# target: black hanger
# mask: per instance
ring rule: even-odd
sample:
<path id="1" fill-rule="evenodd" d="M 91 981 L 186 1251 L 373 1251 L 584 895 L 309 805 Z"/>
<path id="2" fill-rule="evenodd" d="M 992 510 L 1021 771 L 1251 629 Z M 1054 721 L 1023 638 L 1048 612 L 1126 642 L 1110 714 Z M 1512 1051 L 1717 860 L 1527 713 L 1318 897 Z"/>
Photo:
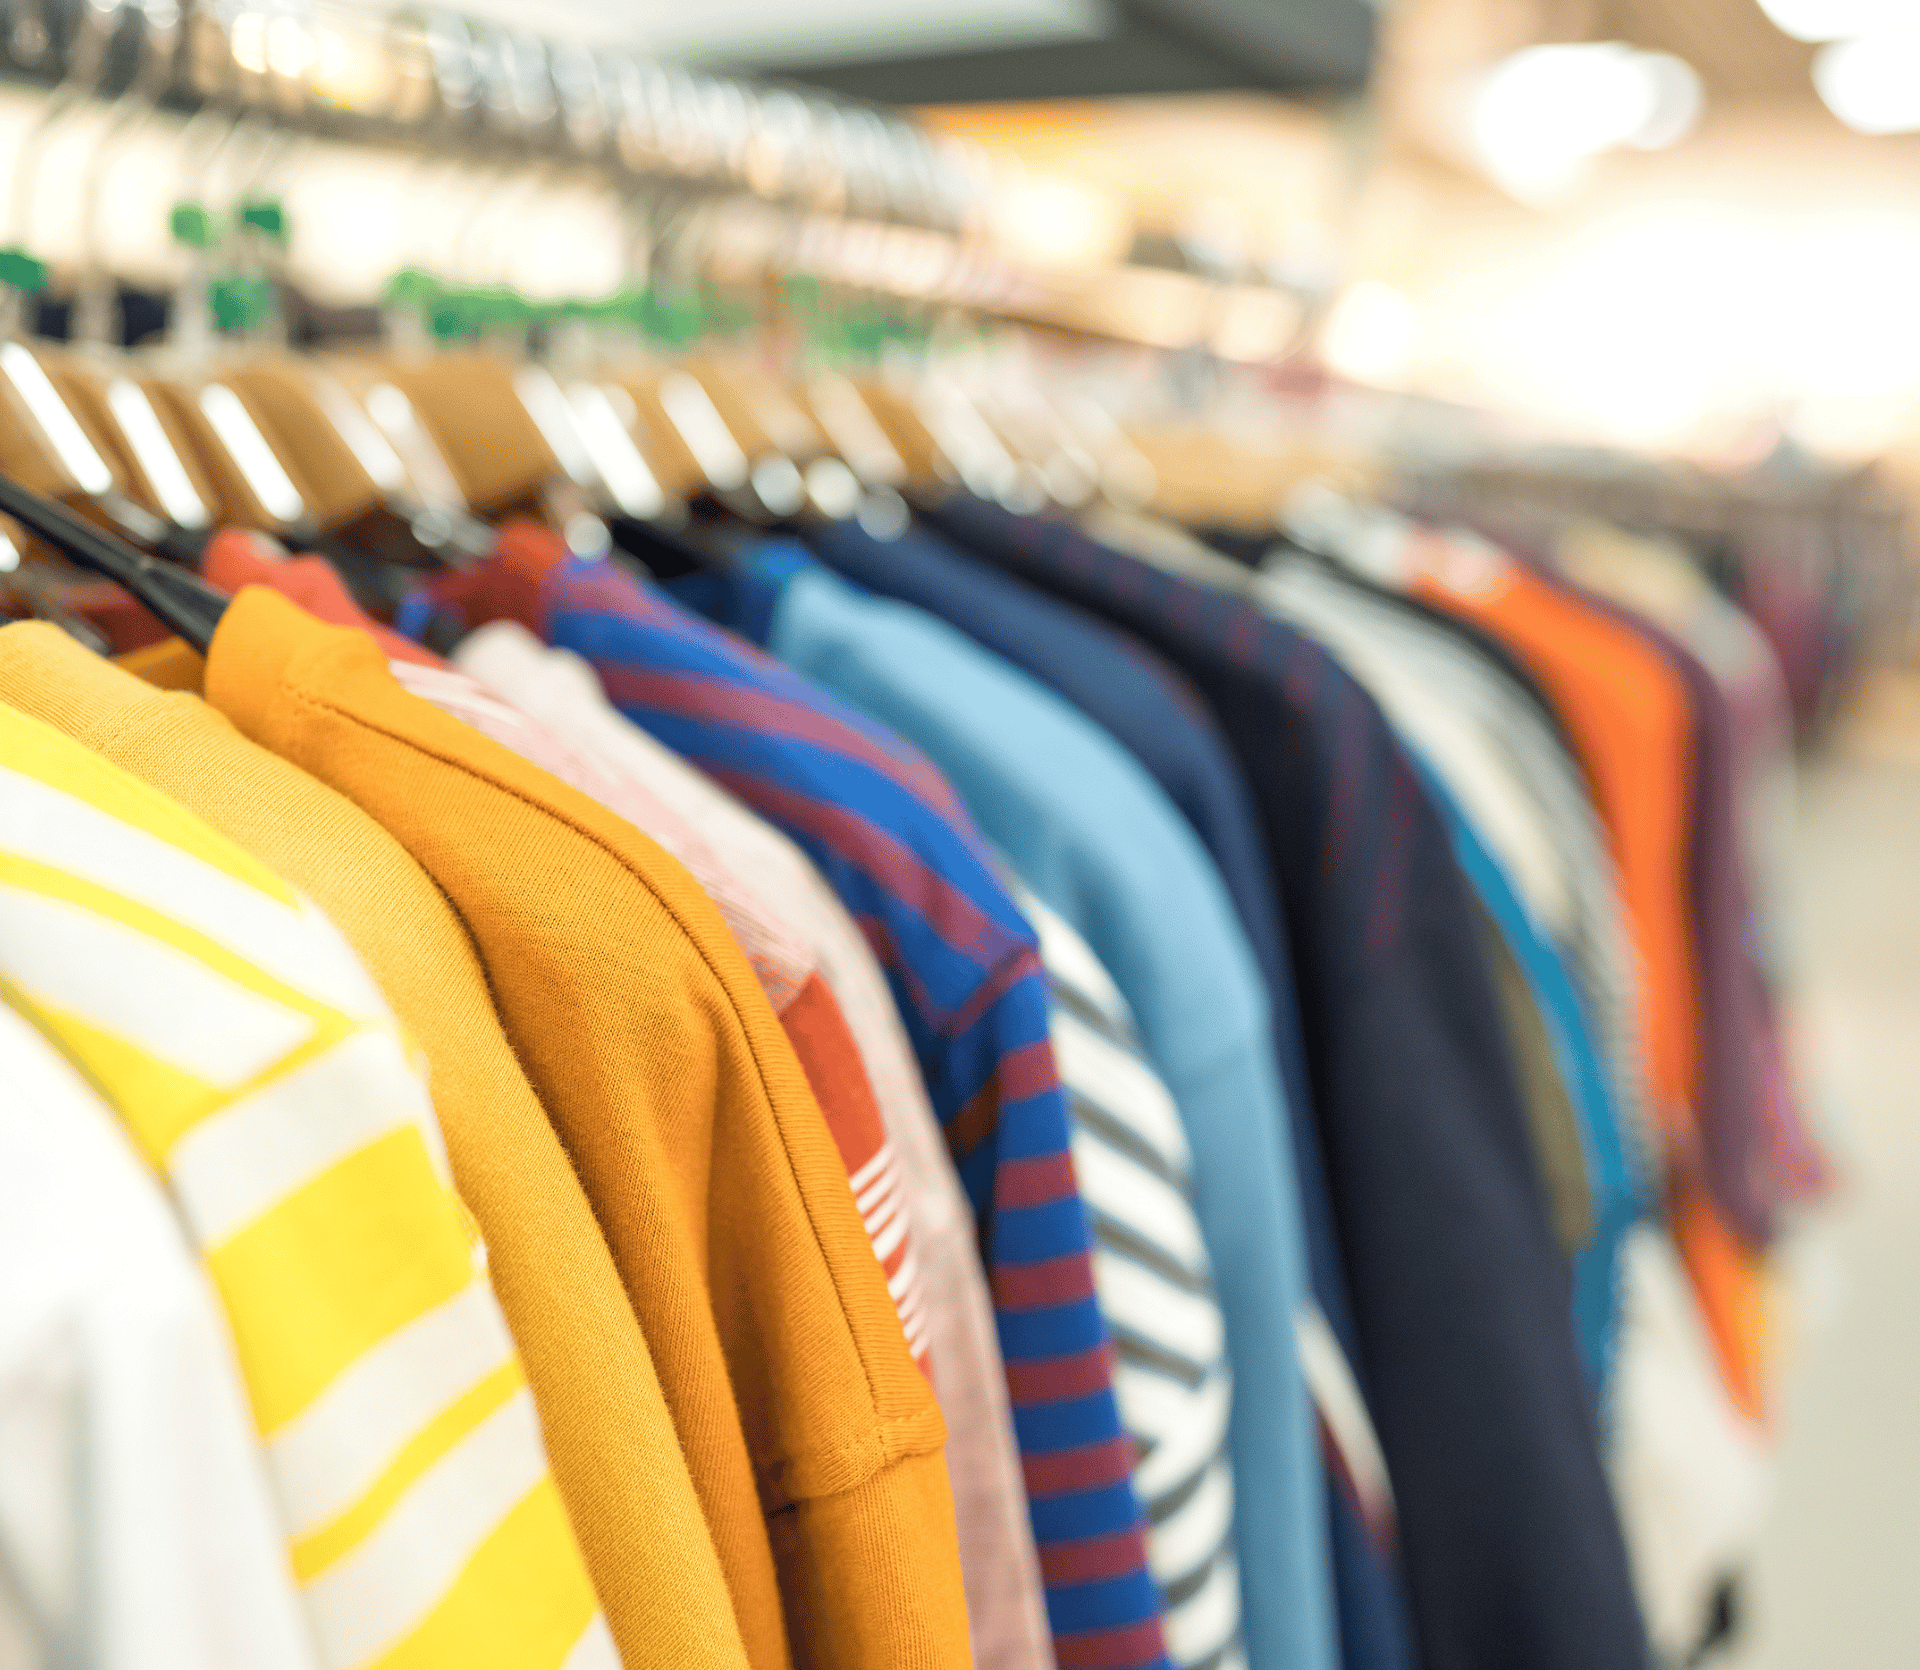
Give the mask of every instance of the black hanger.
<path id="1" fill-rule="evenodd" d="M 1278 549 L 1290 555 L 1317 556 L 1280 531 L 1249 532 L 1243 529 L 1214 525 L 1206 525 L 1193 530 L 1198 538 L 1217 552 L 1250 569 L 1257 569 Z"/>
<path id="2" fill-rule="evenodd" d="M 110 518 L 123 536 L 144 549 L 181 567 L 198 573 L 213 532 L 211 527 L 188 528 L 155 515 L 116 490 L 90 496 L 89 505 Z"/>
<path id="3" fill-rule="evenodd" d="M 690 521 L 676 529 L 621 514 L 603 518 L 616 548 L 640 561 L 654 579 L 676 579 L 699 573 L 724 572 L 733 566 L 735 560 L 723 541 L 712 536 L 712 524 Z"/>
<path id="4" fill-rule="evenodd" d="M 77 565 L 113 580 L 151 611 L 161 622 L 205 655 L 219 621 L 230 599 L 193 573 L 148 556 L 114 534 L 107 533 L 63 505 L 0 474 L 0 509 Z"/>

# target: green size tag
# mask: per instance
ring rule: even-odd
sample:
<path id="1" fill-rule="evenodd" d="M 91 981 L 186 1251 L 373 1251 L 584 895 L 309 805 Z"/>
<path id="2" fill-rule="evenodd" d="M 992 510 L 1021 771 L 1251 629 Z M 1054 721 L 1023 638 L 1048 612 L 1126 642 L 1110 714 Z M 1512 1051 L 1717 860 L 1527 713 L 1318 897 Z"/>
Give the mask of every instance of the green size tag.
<path id="1" fill-rule="evenodd" d="M 286 209 L 280 199 L 254 199 L 243 204 L 238 211 L 238 218 L 241 225 L 255 229 L 283 247 L 289 242 L 290 230 Z"/>
<path id="2" fill-rule="evenodd" d="M 273 283 L 260 274 L 235 273 L 216 278 L 209 287 L 212 310 L 217 321 L 223 328 L 244 329 L 259 323 L 271 314 L 275 297 Z"/>
<path id="3" fill-rule="evenodd" d="M 0 284 L 22 295 L 31 294 L 44 286 L 47 275 L 46 265 L 17 246 L 9 246 L 0 250 Z"/>
<path id="4" fill-rule="evenodd" d="M 204 250 L 212 247 L 216 241 L 217 235 L 214 217 L 204 204 L 190 200 L 184 200 L 174 205 L 169 218 L 169 230 L 174 241 L 192 248 Z"/>

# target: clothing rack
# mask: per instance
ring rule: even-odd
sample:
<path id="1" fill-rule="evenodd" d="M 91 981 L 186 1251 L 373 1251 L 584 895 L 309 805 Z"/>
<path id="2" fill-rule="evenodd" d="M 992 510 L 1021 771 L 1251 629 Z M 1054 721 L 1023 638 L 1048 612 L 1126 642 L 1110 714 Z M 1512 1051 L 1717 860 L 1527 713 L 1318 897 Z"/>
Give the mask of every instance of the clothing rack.
<path id="1" fill-rule="evenodd" d="M 446 12 L 389 12 L 323 0 L 292 6 L 161 0 L 20 0 L 9 12 L 4 64 L 9 79 L 64 89 L 69 98 L 125 98 L 144 85 L 160 109 L 244 121 L 265 130 L 402 146 L 425 152 L 597 169 L 622 180 L 672 180 L 694 190 L 747 192 L 771 201 L 830 208 L 884 222 L 953 229 L 963 225 L 979 197 L 979 179 L 962 145 L 939 145 L 896 113 L 814 91 L 768 86 L 692 71 L 619 49 L 591 47 Z"/>
<path id="2" fill-rule="evenodd" d="M 86 195 L 133 137 L 165 118 L 188 194 L 241 154 L 230 204 L 179 204 L 179 328 L 156 347 L 0 335 L 0 512 L 34 535 L 0 640 L 0 1074 L 18 1068 L 32 1117 L 0 1095 L 0 1266 L 35 1280 L 34 1242 L 112 1246 L 78 1271 L 76 1303 L 121 1303 L 121 1270 L 168 1271 L 184 1297 L 72 1380 L 169 1463 L 195 1432 L 216 1464 L 151 1480 L 124 1456 L 74 1470 L 101 1499 L 100 1591 L 174 1633 L 233 1626 L 223 1670 L 469 1670 L 475 1640 L 505 1669 L 916 1670 L 1593 1670 L 1688 1658 L 1754 1547 L 1764 1475 L 1767 1258 L 1828 1175 L 1789 1072 L 1776 827 L 1793 766 L 1775 658 L 1759 629 L 1674 551 L 1653 552 L 1654 598 L 1395 513 L 1388 451 L 1338 444 L 1339 390 L 1268 374 L 1312 321 L 1316 295 L 1172 271 L 1041 272 L 1006 261 L 992 239 L 992 170 L 891 114 L 439 16 L 25 0 L 9 15 L 17 69 L 51 88 L 16 161 L 23 182 L 76 109 L 109 100 Z M 345 331 L 292 345 L 274 306 L 208 322 L 217 283 L 274 303 L 291 265 L 273 170 L 307 143 L 389 149 L 382 189 L 416 205 L 465 168 L 476 216 L 507 224 L 580 179 L 632 259 L 608 293 L 537 297 L 485 270 L 406 271 Z M 27 1606 L 47 1637 L 84 1622 L 78 1587 Z M 0 1306 L 0 1394 L 34 1343 Z M 185 1412 L 150 1394 L 176 1344 Z M 104 273 L 90 209 L 83 286 Z"/>
<path id="3" fill-rule="evenodd" d="M 1739 473 L 1710 472 L 1678 461 L 1654 461 L 1614 453 L 1540 450 L 1486 453 L 1452 461 L 1441 469 L 1409 460 L 1403 498 L 1411 511 L 1436 521 L 1468 523 L 1499 539 L 1545 550 L 1574 524 L 1599 522 L 1672 543 L 1707 570 L 1722 588 L 1760 616 L 1781 615 L 1774 628 L 1782 643 L 1802 646 L 1785 658 L 1797 721 L 1810 735 L 1832 714 L 1858 668 L 1911 654 L 1916 615 L 1911 518 L 1906 500 L 1872 468 L 1848 470 L 1815 465 L 1787 452 Z"/>
<path id="4" fill-rule="evenodd" d="M 960 308 L 1154 349 L 1198 349 L 1232 363 L 1271 359 L 1302 339 L 1328 300 L 1324 284 L 1133 264 L 1084 271 L 1033 267 L 997 249 L 989 222 L 1005 168 L 971 142 L 927 132 L 896 112 L 807 88 L 735 79 L 444 12 L 387 14 L 324 0 L 296 7 L 126 0 L 23 0 L 12 16 L 0 75 L 52 91 L 15 163 L 14 239 L 37 157 L 63 121 L 106 100 L 114 135 L 99 161 L 127 149 L 155 117 L 187 117 L 182 172 L 241 162 L 245 176 L 233 211 L 262 237 L 286 239 L 285 208 L 257 182 L 303 141 L 374 147 L 413 159 L 414 173 L 447 162 L 499 172 L 488 213 L 519 188 L 596 180 L 609 195 L 609 213 L 632 221 L 636 266 L 719 270 L 723 277 L 798 271 L 912 306 Z M 188 181 L 174 235 L 191 239 L 207 216 Z M 9 282 L 39 277 L 31 248 L 19 246 Z"/>

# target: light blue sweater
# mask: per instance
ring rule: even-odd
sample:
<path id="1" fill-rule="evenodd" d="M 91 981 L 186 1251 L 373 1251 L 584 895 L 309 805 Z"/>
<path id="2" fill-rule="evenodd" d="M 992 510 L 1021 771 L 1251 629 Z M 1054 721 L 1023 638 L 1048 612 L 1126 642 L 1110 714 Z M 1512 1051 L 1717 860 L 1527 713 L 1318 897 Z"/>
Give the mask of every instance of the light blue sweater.
<path id="1" fill-rule="evenodd" d="M 1109 735 L 1042 686 L 923 611 L 868 595 L 822 569 L 786 560 L 761 568 L 756 580 L 783 584 L 767 622 L 772 652 L 915 742 L 947 774 L 988 837 L 1006 853 L 1028 886 L 1086 938 L 1132 1007 L 1149 1055 L 1177 1103 L 1192 1147 L 1196 1203 L 1216 1276 L 1235 1384 L 1231 1435 L 1246 1638 L 1252 1670 L 1334 1670 L 1338 1663 L 1321 1466 L 1294 1330 L 1308 1288 L 1293 1159 L 1271 1034 L 1269 997 L 1217 869 L 1163 791 Z"/>

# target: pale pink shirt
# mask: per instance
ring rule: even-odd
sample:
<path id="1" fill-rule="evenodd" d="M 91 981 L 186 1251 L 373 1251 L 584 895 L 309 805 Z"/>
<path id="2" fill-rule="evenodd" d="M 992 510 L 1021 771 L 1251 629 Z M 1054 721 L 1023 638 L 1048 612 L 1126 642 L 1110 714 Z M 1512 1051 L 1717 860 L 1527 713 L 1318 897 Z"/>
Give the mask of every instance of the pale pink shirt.
<path id="1" fill-rule="evenodd" d="M 811 949 L 724 861 L 689 821 L 633 777 L 606 767 L 555 729 L 465 671 L 444 669 L 394 659 L 389 666 L 396 679 L 412 692 L 584 793 L 646 833 L 673 855 L 691 874 L 719 910 L 778 1013 L 784 1013 L 815 969 Z"/>
<path id="2" fill-rule="evenodd" d="M 728 868 L 777 901 L 784 920 L 802 937 L 844 1015 L 870 1079 L 905 1185 L 938 1394 L 949 1431 L 947 1447 L 976 1665 L 998 1670 L 1050 1670 L 1055 1662 L 990 1296 L 978 1255 L 975 1227 L 891 993 L 867 942 L 811 861 L 793 842 L 610 706 L 591 667 L 571 652 L 547 648 L 515 622 L 497 622 L 470 634 L 455 653 L 458 666 L 611 774 L 644 786 L 701 835 Z"/>

